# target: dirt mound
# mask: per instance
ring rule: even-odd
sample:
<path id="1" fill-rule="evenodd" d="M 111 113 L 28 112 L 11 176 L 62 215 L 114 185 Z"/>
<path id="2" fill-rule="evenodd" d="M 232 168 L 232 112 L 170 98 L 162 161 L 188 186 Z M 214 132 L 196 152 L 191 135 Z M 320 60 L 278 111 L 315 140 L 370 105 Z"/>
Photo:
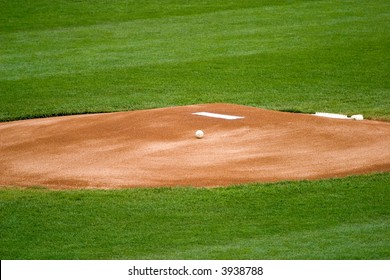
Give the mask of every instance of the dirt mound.
<path id="1" fill-rule="evenodd" d="M 0 123 L 0 185 L 32 186 L 37 185 L 52 188 L 104 188 L 174 186 L 220 186 L 248 182 L 270 182 L 284 180 L 317 179 L 381 171 L 390 171 L 390 123 L 371 121 L 360 121 L 331 119 L 310 115 L 286 113 L 230 104 L 208 104 L 128 112 L 71 116 Z M 198 112 L 205 112 L 244 117 L 237 119 L 229 119 L 192 114 Z M 205 132 L 204 139 L 197 139 L 194 132 L 199 129 Z"/>

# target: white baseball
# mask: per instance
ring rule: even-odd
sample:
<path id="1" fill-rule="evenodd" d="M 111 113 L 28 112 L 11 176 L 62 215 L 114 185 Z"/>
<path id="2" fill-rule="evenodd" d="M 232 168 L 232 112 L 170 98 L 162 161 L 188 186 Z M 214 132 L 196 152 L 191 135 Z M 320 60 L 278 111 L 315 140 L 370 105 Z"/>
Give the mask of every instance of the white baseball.
<path id="1" fill-rule="evenodd" d="M 201 130 L 197 130 L 195 133 L 196 138 L 200 139 L 204 137 L 204 132 Z"/>

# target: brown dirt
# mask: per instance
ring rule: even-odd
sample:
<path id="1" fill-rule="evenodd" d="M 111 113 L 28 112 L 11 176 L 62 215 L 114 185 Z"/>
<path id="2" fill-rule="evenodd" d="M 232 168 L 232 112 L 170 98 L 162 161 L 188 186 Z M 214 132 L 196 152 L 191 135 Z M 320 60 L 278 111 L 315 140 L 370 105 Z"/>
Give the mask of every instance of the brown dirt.
<path id="1" fill-rule="evenodd" d="M 278 112 L 243 106 L 224 104 L 208 104 L 128 112 L 71 116 L 0 123 L 0 185 L 31 186 L 43 186 L 54 189 L 69 188 L 105 188 L 175 186 L 221 186 L 249 182 L 271 182 L 285 180 L 318 179 L 374 172 L 390 172 L 390 123 L 364 120 L 360 121 L 332 119 L 309 115 Z M 246 117 L 238 120 L 226 120 L 194 115 L 192 113 L 202 111 Z M 205 133 L 204 139 L 196 139 L 194 132 L 201 128 Z"/>

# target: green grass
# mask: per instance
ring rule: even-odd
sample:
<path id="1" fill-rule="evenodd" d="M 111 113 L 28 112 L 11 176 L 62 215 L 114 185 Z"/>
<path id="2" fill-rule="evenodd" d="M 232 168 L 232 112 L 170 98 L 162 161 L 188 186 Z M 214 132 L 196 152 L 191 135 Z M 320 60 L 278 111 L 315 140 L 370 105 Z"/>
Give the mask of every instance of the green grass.
<path id="1" fill-rule="evenodd" d="M 0 234 L 0 255 L 2 259 L 195 259 L 389 259 L 390 229 L 390 173 L 369 176 L 359 176 L 342 179 L 311 182 L 289 182 L 270 184 L 247 185 L 215 189 L 177 188 L 135 189 L 112 191 L 87 190 L 73 191 L 49 191 L 42 189 L 9 189 L 0 191 Z"/>
<path id="2" fill-rule="evenodd" d="M 257 106 L 271 109 L 307 112 L 322 111 L 349 114 L 361 113 L 370 118 L 390 119 L 390 5 L 387 0 L 361 1 L 224 1 L 186 1 L 184 5 L 179 1 L 117 1 L 54 1 L 36 1 L 1 1 L 0 34 L 0 121 L 54 115 L 141 109 L 200 103 L 225 102 Z"/>
<path id="3" fill-rule="evenodd" d="M 140 1 L 50 1 L 46 0 L 16 1 L 0 0 L 0 121 L 59 115 L 142 109 L 201 103 L 224 102 L 255 106 L 282 111 L 305 112 L 325 111 L 350 115 L 360 113 L 369 118 L 390 120 L 390 4 L 389 0 L 302 1 L 206 0 L 198 1 L 158 0 Z M 38 187 L 26 189 L 10 187 L 0 189 L 0 259 L 390 259 L 389 221 L 390 203 L 390 173 L 331 180 L 254 184 L 213 189 L 173 188 L 114 190 L 49 191 Z"/>

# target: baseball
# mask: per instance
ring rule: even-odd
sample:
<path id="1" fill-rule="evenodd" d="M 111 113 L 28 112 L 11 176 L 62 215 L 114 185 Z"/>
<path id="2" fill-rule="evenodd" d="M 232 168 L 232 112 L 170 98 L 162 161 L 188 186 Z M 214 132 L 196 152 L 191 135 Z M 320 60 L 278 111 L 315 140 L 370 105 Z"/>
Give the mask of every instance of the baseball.
<path id="1" fill-rule="evenodd" d="M 204 134 L 205 133 L 201 130 L 197 130 L 195 133 L 196 138 L 200 139 L 203 138 Z"/>

